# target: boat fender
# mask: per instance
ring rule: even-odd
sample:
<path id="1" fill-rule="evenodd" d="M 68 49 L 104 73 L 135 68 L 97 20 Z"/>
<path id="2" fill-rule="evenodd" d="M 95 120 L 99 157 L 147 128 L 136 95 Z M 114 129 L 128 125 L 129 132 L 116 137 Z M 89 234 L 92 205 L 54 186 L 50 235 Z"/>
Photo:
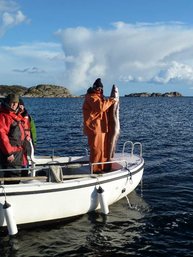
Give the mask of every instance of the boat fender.
<path id="1" fill-rule="evenodd" d="M 7 225 L 9 235 L 11 236 L 17 234 L 18 232 L 17 226 L 13 215 L 13 211 L 11 206 L 6 200 L 3 206 L 4 214 Z"/>
<path id="2" fill-rule="evenodd" d="M 97 188 L 98 197 L 101 209 L 101 212 L 104 214 L 108 214 L 109 212 L 108 204 L 106 200 L 105 193 L 102 187 L 100 185 L 98 189 Z"/>

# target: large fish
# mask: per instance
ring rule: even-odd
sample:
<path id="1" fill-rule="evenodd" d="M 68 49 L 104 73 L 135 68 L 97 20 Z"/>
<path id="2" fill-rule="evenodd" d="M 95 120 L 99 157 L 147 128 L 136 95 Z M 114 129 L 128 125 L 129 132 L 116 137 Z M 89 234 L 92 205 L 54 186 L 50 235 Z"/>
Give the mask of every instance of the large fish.
<path id="1" fill-rule="evenodd" d="M 111 106 L 108 110 L 108 124 L 107 143 L 106 147 L 107 153 L 107 161 L 109 161 L 113 158 L 115 151 L 117 142 L 120 132 L 119 110 L 119 94 L 117 86 L 113 85 L 110 97 L 116 98 L 117 99 L 116 103 Z"/>

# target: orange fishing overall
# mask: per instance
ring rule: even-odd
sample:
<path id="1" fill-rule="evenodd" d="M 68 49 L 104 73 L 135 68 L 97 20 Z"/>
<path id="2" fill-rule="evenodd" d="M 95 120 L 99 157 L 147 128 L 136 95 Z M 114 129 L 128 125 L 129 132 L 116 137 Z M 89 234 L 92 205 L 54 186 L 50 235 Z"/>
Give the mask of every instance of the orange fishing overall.
<path id="1" fill-rule="evenodd" d="M 108 131 L 108 125 L 107 116 L 106 112 L 111 105 L 115 102 L 115 100 L 111 98 L 106 100 L 103 99 L 103 95 L 95 91 L 86 94 L 85 99 L 83 106 L 84 126 L 84 134 L 87 135 L 88 139 L 88 143 L 90 148 L 90 162 L 93 163 L 103 162 L 107 161 L 107 157 L 105 155 L 105 136 Z M 100 171 L 104 169 L 104 165 L 93 165 L 93 172 Z"/>

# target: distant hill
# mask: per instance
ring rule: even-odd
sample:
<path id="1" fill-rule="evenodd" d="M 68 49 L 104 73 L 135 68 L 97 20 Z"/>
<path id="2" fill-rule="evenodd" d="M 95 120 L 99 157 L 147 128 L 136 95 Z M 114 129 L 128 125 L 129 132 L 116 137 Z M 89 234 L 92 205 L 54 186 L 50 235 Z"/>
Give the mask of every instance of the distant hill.
<path id="1" fill-rule="evenodd" d="M 127 97 L 178 97 L 182 96 L 182 94 L 178 92 L 168 92 L 161 94 L 163 93 L 148 93 L 145 92 L 141 93 L 132 93 L 124 96 Z"/>
<path id="2" fill-rule="evenodd" d="M 0 96 L 2 97 L 6 96 L 10 93 L 16 93 L 23 97 L 40 97 L 44 98 L 49 97 L 73 97 L 68 89 L 64 87 L 55 85 L 47 84 L 39 84 L 39 85 L 32 87 L 29 88 L 18 85 L 14 85 L 10 86 L 6 85 L 0 85 Z"/>
<path id="3" fill-rule="evenodd" d="M 26 93 L 27 88 L 26 88 L 22 86 L 16 85 L 10 86 L 4 85 L 0 85 L 0 96 L 5 96 L 9 94 L 10 93 L 18 93 L 19 95 L 23 95 L 24 93 L 25 91 Z"/>

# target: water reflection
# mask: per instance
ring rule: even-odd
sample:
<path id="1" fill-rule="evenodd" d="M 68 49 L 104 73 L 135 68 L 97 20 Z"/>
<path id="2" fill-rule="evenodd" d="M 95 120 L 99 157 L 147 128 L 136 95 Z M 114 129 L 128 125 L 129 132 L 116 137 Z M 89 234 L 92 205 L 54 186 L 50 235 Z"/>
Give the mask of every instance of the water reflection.
<path id="1" fill-rule="evenodd" d="M 17 236 L 13 238 L 7 236 L 1 238 L 0 249 L 2 257 L 8 257 L 12 256 L 17 257 L 34 257 L 43 256 L 47 257 L 56 256 L 66 256 L 70 257 L 75 256 L 107 256 L 106 254 L 117 256 L 121 256 L 128 248 L 128 244 L 135 243 L 138 238 L 140 238 L 140 232 L 143 225 L 143 217 L 149 208 L 142 198 L 138 196 L 134 191 L 133 193 L 129 195 L 130 201 L 133 207 L 134 208 L 130 209 L 126 199 L 123 199 L 110 207 L 110 214 L 106 216 L 102 215 L 98 212 L 93 212 L 83 216 L 69 223 L 61 223 L 39 228 L 28 230 L 20 230 Z"/>
<path id="2" fill-rule="evenodd" d="M 91 228 L 89 234 L 87 238 L 87 247 L 93 251 L 96 256 L 103 256 L 108 253 L 114 256 L 119 256 L 126 253 L 128 249 L 128 245 L 135 243 L 141 236 L 140 234 L 142 229 L 144 225 L 143 220 L 145 213 L 149 211 L 149 207 L 145 201 L 139 196 L 134 191 L 129 197 L 132 208 L 131 210 L 126 199 L 123 199 L 119 202 L 115 204 L 110 207 L 110 214 L 106 216 L 102 215 L 98 213 L 91 213 L 87 216 L 91 223 Z"/>

